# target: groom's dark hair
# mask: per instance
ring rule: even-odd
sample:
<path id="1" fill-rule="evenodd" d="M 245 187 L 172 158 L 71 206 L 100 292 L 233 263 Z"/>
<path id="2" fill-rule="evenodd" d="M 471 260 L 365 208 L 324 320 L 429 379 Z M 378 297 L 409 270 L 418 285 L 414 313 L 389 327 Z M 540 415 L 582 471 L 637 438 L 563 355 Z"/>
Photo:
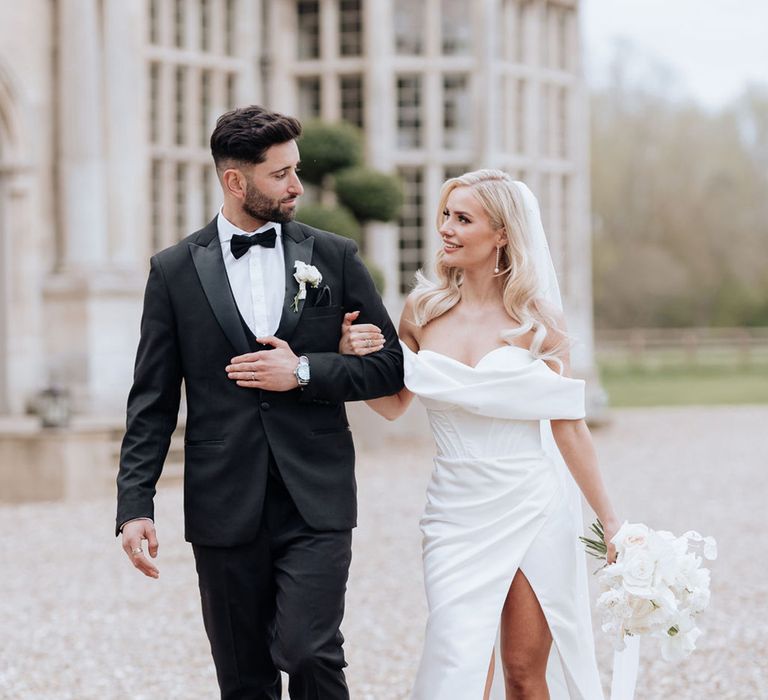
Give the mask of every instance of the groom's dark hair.
<path id="1" fill-rule="evenodd" d="M 221 115 L 211 136 L 211 152 L 218 172 L 227 165 L 236 162 L 250 164 L 257 164 L 266 160 L 266 152 L 271 146 L 287 142 L 299 137 L 302 130 L 300 122 L 295 118 L 271 111 L 256 105 L 231 110 Z"/>

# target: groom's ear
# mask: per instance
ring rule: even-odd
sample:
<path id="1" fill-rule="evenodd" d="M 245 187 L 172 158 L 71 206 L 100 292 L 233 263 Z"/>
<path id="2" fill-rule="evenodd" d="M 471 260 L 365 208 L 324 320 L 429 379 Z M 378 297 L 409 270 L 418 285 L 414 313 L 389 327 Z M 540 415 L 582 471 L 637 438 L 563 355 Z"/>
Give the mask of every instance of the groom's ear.
<path id="1" fill-rule="evenodd" d="M 246 191 L 246 179 L 242 171 L 236 168 L 228 168 L 222 173 L 221 177 L 223 188 L 226 193 L 239 199 L 244 199 Z"/>

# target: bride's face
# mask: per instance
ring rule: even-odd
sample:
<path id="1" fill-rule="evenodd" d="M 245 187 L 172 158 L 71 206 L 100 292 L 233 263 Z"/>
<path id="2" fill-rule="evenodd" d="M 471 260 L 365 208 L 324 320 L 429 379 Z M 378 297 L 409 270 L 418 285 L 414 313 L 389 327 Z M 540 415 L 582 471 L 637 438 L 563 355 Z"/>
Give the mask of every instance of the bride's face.
<path id="1" fill-rule="evenodd" d="M 472 192 L 470 187 L 462 186 L 454 189 L 449 194 L 443 214 L 443 222 L 439 229 L 439 233 L 443 241 L 444 262 L 450 266 L 465 269 L 478 269 L 492 271 L 495 265 L 497 247 L 506 242 L 502 230 L 494 229 L 484 209 Z"/>

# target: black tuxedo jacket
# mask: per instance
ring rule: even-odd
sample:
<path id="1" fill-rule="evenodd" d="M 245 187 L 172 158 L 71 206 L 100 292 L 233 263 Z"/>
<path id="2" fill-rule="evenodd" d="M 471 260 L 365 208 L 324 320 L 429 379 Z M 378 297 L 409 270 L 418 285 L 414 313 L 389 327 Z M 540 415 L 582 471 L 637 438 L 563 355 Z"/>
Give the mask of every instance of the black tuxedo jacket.
<path id="1" fill-rule="evenodd" d="M 136 517 L 154 517 L 153 496 L 176 424 L 183 379 L 187 408 L 184 485 L 185 539 L 200 545 L 229 546 L 249 541 L 256 536 L 260 523 L 268 468 L 268 454 L 271 449 L 281 475 L 301 515 L 311 527 L 321 530 L 345 530 L 356 525 L 356 492 L 353 444 L 343 403 L 396 393 L 403 385 L 403 359 L 396 332 L 352 240 L 294 222 L 282 225 L 286 275 L 285 301 L 277 336 L 287 341 L 295 353 L 309 357 L 312 380 L 307 387 L 284 392 L 271 392 L 239 387 L 224 371 L 232 357 L 252 351 L 227 279 L 215 219 L 204 228 L 151 258 L 133 384 L 128 400 L 126 433 L 122 445 L 118 478 L 117 526 Z M 344 311 L 359 310 L 361 323 L 370 322 L 380 326 L 387 342 L 383 350 L 364 357 L 337 354 Z M 290 307 L 299 287 L 293 276 L 296 259 L 317 266 L 323 277 L 319 290 L 310 287 L 297 312 Z"/>

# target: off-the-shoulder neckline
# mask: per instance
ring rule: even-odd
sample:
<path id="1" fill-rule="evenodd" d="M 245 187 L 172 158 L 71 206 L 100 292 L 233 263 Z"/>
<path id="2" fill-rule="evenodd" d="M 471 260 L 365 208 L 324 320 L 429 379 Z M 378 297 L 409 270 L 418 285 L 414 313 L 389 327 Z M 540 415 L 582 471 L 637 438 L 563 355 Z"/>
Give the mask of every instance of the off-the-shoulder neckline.
<path id="1" fill-rule="evenodd" d="M 509 344 L 495 348 L 491 350 L 481 357 L 475 365 L 470 365 L 446 354 L 425 348 L 418 351 L 413 351 L 401 340 L 402 347 L 412 354 L 417 355 L 424 353 L 429 353 L 469 369 L 476 369 L 488 358 L 498 352 L 503 350 L 512 349 L 524 352 L 529 356 L 532 356 L 529 350 L 520 346 Z"/>

